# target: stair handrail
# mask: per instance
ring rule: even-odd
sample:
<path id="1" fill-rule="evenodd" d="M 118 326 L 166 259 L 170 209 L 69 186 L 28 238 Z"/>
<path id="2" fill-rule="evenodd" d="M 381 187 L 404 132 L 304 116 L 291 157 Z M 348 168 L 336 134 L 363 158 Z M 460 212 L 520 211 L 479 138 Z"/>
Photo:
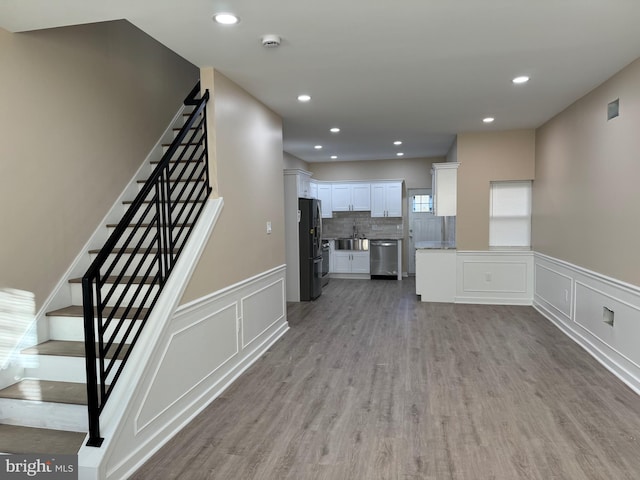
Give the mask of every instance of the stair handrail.
<path id="1" fill-rule="evenodd" d="M 206 104 L 209 99 L 209 90 L 205 91 L 199 98 L 200 86 L 199 81 L 185 99 L 184 105 L 194 107 L 188 118 L 82 278 L 82 286 L 89 437 L 88 446 L 100 447 L 104 439 L 100 435 L 100 415 L 162 289 L 211 192 L 209 176 L 206 113 Z M 131 268 L 135 269 L 130 276 L 124 274 Z M 145 294 L 142 287 L 145 283 L 149 288 Z M 123 267 L 119 275 L 116 270 L 118 266 Z M 150 245 L 142 245 L 148 240 L 152 241 Z M 133 230 L 126 233 L 132 224 Z M 115 304 L 107 308 L 108 302 Z M 141 283 L 135 288 L 136 281 Z"/>

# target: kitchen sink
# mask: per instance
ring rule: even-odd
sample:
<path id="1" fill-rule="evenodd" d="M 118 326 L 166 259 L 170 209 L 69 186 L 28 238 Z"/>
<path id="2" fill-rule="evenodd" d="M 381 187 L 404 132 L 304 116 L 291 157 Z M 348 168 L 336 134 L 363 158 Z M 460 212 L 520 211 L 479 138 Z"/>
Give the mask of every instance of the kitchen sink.
<path id="1" fill-rule="evenodd" d="M 344 238 L 335 240 L 335 250 L 346 250 L 369 251 L 369 240 L 360 238 Z"/>

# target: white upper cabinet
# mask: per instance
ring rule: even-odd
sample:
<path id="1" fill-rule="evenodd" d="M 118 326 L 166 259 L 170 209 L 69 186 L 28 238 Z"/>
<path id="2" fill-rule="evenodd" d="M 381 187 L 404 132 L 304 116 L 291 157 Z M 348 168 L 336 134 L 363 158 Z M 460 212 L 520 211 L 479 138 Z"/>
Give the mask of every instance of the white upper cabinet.
<path id="1" fill-rule="evenodd" d="M 371 184 L 371 217 L 402 217 L 402 182 L 380 182 Z"/>
<path id="2" fill-rule="evenodd" d="M 332 184 L 332 211 L 351 211 L 351 188 L 349 184 Z"/>
<path id="3" fill-rule="evenodd" d="M 317 183 L 317 198 L 321 201 L 322 215 L 323 218 L 332 218 L 332 211 L 333 213 L 332 204 L 332 185 L 327 183 Z"/>
<path id="4" fill-rule="evenodd" d="M 434 214 L 437 216 L 455 216 L 457 209 L 457 170 L 460 164 L 456 162 L 449 162 L 445 163 L 436 163 L 432 164 L 432 184 L 433 204 Z"/>
<path id="5" fill-rule="evenodd" d="M 369 183 L 332 183 L 332 194 L 331 198 L 333 211 L 367 211 L 371 210 L 371 187 Z"/>
<path id="6" fill-rule="evenodd" d="M 369 211 L 371 208 L 370 200 L 371 202 L 370 193 L 370 184 L 366 183 L 362 183 L 358 184 L 352 184 L 352 210 L 357 211 Z"/>
<path id="7" fill-rule="evenodd" d="M 318 183 L 314 180 L 310 180 L 310 184 L 309 188 L 310 198 L 318 199 Z"/>
<path id="8" fill-rule="evenodd" d="M 298 184 L 298 198 L 311 198 L 311 188 L 310 186 L 311 182 L 311 177 L 309 173 L 300 171 L 297 176 Z"/>

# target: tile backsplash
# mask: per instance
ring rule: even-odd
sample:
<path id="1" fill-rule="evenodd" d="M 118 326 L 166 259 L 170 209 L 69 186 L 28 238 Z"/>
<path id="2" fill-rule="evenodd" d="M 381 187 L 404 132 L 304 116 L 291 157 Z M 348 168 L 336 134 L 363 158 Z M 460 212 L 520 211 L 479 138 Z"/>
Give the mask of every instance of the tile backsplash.
<path id="1" fill-rule="evenodd" d="M 402 218 L 396 218 L 372 217 L 370 212 L 367 211 L 363 212 L 333 212 L 333 218 L 327 218 L 323 219 L 323 236 L 327 238 L 332 238 L 351 237 L 355 232 L 359 236 L 363 236 L 368 238 L 375 237 L 381 238 L 387 236 L 394 238 L 398 238 L 404 236 L 404 227 Z"/>

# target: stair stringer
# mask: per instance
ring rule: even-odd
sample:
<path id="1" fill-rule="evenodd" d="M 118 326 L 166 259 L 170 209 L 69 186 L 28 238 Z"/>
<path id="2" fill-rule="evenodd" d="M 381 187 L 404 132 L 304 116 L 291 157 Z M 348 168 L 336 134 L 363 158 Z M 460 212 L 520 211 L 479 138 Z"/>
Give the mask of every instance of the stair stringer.
<path id="1" fill-rule="evenodd" d="M 157 301 L 118 381 L 100 417 L 101 436 L 105 439 L 100 448 L 87 446 L 85 441 L 78 454 L 79 480 L 102 480 L 107 478 L 105 463 L 125 429 L 125 425 L 132 413 L 132 401 L 135 397 L 151 358 L 163 334 L 171 321 L 200 257 L 206 246 L 223 207 L 223 198 L 208 200 Z"/>
<path id="2" fill-rule="evenodd" d="M 154 167 L 150 162 L 160 160 L 163 155 L 163 143 L 169 143 L 174 139 L 173 128 L 182 125 L 184 121 L 183 114 L 186 108 L 191 108 L 182 104 L 169 124 L 129 182 L 115 201 L 109 211 L 99 223 L 96 229 L 61 278 L 35 315 L 32 322 L 26 329 L 24 334 L 16 344 L 11 353 L 10 358 L 6 365 L 0 367 L 0 389 L 15 383 L 16 379 L 23 378 L 25 369 L 22 364 L 20 352 L 24 349 L 45 341 L 50 340 L 48 312 L 56 310 L 72 304 L 71 289 L 69 285 L 69 279 L 83 276 L 91 264 L 91 258 L 88 252 L 92 249 L 99 249 L 104 245 L 109 235 L 107 223 L 117 223 L 122 217 L 126 210 L 122 201 L 135 198 L 139 190 L 137 182 L 148 178 Z"/>

